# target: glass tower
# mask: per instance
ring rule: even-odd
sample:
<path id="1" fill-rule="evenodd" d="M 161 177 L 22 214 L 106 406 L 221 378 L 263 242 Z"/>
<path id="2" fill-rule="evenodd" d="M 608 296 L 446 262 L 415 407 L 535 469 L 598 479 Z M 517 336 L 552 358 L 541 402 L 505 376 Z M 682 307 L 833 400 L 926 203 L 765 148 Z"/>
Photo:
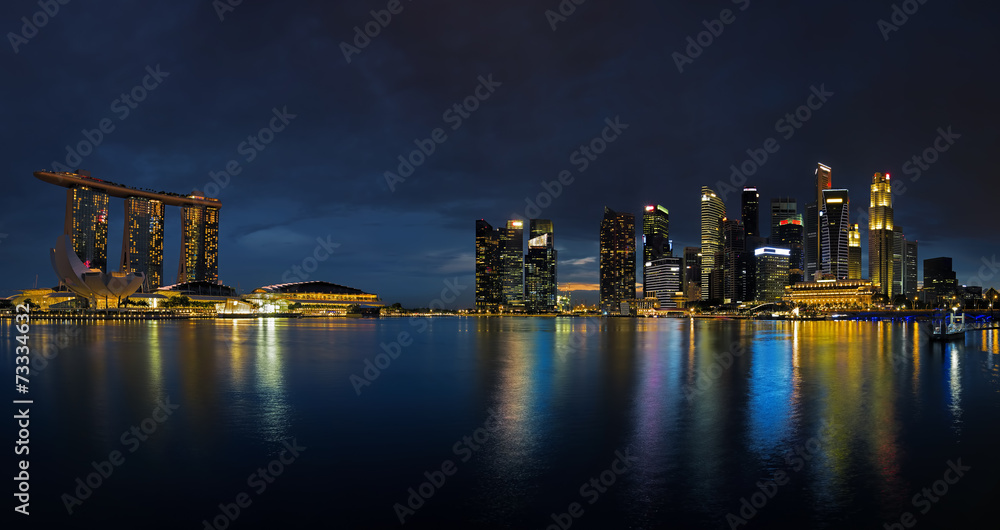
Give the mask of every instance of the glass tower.
<path id="1" fill-rule="evenodd" d="M 643 272 L 643 296 L 648 292 L 647 278 L 648 274 L 646 269 L 652 261 L 667 257 L 672 257 L 672 249 L 669 237 L 669 210 L 661 205 L 650 205 L 645 207 L 643 218 L 643 234 L 642 238 L 643 252 L 642 268 Z"/>
<path id="2" fill-rule="evenodd" d="M 879 288 L 882 294 L 892 299 L 895 294 L 892 290 L 893 234 L 893 215 L 891 183 L 889 174 L 875 173 L 872 182 L 870 190 L 871 197 L 869 212 L 869 277 L 875 287 Z"/>
<path id="3" fill-rule="evenodd" d="M 759 223 L 759 194 L 756 187 L 744 187 L 741 198 L 742 221 L 744 228 L 746 237 L 753 237 L 760 236 Z"/>
<path id="4" fill-rule="evenodd" d="M 539 313 L 556 311 L 557 306 L 557 253 L 554 247 L 554 237 L 552 221 L 543 219 L 530 219 L 528 249 L 525 261 L 525 307 L 527 311 Z"/>
<path id="5" fill-rule="evenodd" d="M 161 201 L 138 197 L 129 197 L 124 200 L 126 225 L 123 237 L 121 270 L 127 273 L 140 272 L 146 275 L 146 289 L 152 291 L 163 285 L 163 252 L 165 205 Z"/>
<path id="6" fill-rule="evenodd" d="M 497 312 L 501 296 L 499 266 L 499 235 L 490 224 L 483 220 L 476 220 L 476 293 L 475 306 L 477 311 L 488 312 Z"/>
<path id="7" fill-rule="evenodd" d="M 823 195 L 825 208 L 821 216 L 822 222 L 820 228 L 822 265 L 821 269 L 823 273 L 832 275 L 838 280 L 849 279 L 849 234 L 850 230 L 849 217 L 849 200 L 848 189 L 828 189 L 823 191 Z"/>
<path id="8" fill-rule="evenodd" d="M 499 262 L 502 285 L 502 296 L 501 303 L 505 305 L 507 310 L 511 310 L 511 306 L 523 306 L 524 298 L 524 281 L 523 277 L 524 263 L 523 222 L 519 220 L 508 220 L 505 228 L 499 230 L 500 234 L 499 245 L 500 250 Z"/>
<path id="9" fill-rule="evenodd" d="M 636 298 L 636 268 L 635 219 L 632 214 L 616 212 L 606 207 L 600 230 L 600 296 L 601 310 L 609 314 L 619 314 L 621 303 Z"/>
<path id="10" fill-rule="evenodd" d="M 862 260 L 861 239 L 860 228 L 859 224 L 853 224 L 849 232 L 848 253 L 848 279 L 862 279 Z"/>
<path id="11" fill-rule="evenodd" d="M 216 282 L 218 278 L 218 243 L 219 209 L 207 206 L 183 205 L 181 209 L 182 232 L 181 251 L 178 273 L 178 283 L 201 281 L 208 282 Z"/>
<path id="12" fill-rule="evenodd" d="M 721 293 L 714 293 L 712 287 L 711 272 L 723 265 L 716 260 L 720 258 L 722 239 L 720 220 L 725 216 L 725 207 L 721 198 L 709 187 L 702 187 L 701 192 L 701 270 L 702 287 L 701 292 L 701 300 L 708 300 L 711 294 L 721 298 Z"/>

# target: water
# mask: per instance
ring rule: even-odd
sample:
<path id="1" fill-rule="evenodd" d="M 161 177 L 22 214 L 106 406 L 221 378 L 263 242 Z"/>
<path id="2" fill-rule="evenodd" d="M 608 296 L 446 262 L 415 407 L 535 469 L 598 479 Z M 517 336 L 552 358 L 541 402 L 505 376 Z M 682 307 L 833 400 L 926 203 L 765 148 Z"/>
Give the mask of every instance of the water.
<path id="1" fill-rule="evenodd" d="M 578 528 L 883 528 L 910 512 L 921 527 L 965 527 L 992 507 L 998 494 L 997 436 L 1000 432 L 1000 331 L 969 332 L 964 343 L 931 344 L 914 323 L 534 318 L 439 318 L 425 319 L 172 321 L 73 325 L 33 322 L 30 343 L 39 352 L 51 340 L 50 359 L 31 375 L 30 527 L 91 528 L 206 528 L 280 528 L 311 519 L 310 527 L 365 528 L 405 528 L 509 528 L 513 529 Z M 67 499 L 115 450 L 122 454 L 110 474 L 79 503 Z M 4 322 L 2 342 L 7 366 L 12 367 L 13 329 Z M 365 375 L 366 359 L 385 368 Z M 962 478 L 946 471 L 961 458 Z M 407 498 L 422 485 L 428 499 Z M 378 356 L 383 345 L 397 356 Z"/>

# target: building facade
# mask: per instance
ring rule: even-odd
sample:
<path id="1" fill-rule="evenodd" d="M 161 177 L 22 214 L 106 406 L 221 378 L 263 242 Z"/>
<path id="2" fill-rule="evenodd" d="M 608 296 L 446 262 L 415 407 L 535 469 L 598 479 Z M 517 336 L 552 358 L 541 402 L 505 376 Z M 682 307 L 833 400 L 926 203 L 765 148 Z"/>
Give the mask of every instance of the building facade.
<path id="1" fill-rule="evenodd" d="M 720 221 L 723 238 L 723 260 L 721 268 L 723 272 L 723 300 L 727 303 L 734 303 L 748 299 L 746 290 L 747 278 L 747 258 L 745 244 L 746 237 L 742 222 L 737 219 L 724 218 Z"/>
<path id="2" fill-rule="evenodd" d="M 125 216 L 126 226 L 123 237 L 121 265 L 121 270 L 128 272 L 141 272 L 145 274 L 146 283 L 145 290 L 152 292 L 163 285 L 163 255 L 165 206 L 161 201 L 140 197 L 125 198 Z"/>
<path id="3" fill-rule="evenodd" d="M 643 293 L 645 297 L 654 296 L 659 302 L 659 309 L 677 309 L 676 294 L 683 291 L 683 280 L 684 276 L 683 261 L 681 257 L 663 257 L 665 258 L 654 259 L 645 269 L 647 275 Z"/>
<path id="4" fill-rule="evenodd" d="M 798 213 L 796 200 L 792 198 L 771 198 L 770 238 L 774 238 L 778 232 L 778 228 L 781 221 L 792 218 Z M 801 215 L 798 217 L 801 222 Z"/>
<path id="5" fill-rule="evenodd" d="M 496 312 L 501 302 L 502 293 L 499 269 L 500 254 L 499 249 L 500 239 L 499 234 L 486 220 L 476 220 L 476 269 L 475 274 L 476 286 L 475 309 L 480 312 Z"/>
<path id="6" fill-rule="evenodd" d="M 748 186 L 743 188 L 741 199 L 741 220 L 743 224 L 745 233 L 747 237 L 760 237 L 759 220 L 759 194 L 756 186 Z"/>
<path id="7" fill-rule="evenodd" d="M 554 247 L 554 234 L 552 221 L 545 219 L 530 219 L 528 249 L 525 261 L 525 309 L 530 312 L 537 313 L 553 312 L 557 310 L 557 296 L 558 292 L 557 273 L 557 252 Z"/>
<path id="8" fill-rule="evenodd" d="M 74 251 L 86 267 L 107 272 L 108 201 L 108 194 L 84 186 L 67 189 L 66 213 L 64 227 L 64 233 L 70 236 Z"/>
<path id="9" fill-rule="evenodd" d="M 785 248 L 767 246 L 759 248 L 754 251 L 754 258 L 756 285 L 755 300 L 763 302 L 780 302 L 785 293 L 785 287 L 788 286 L 790 250 Z"/>
<path id="10" fill-rule="evenodd" d="M 953 301 L 957 295 L 958 285 L 956 274 L 952 268 L 952 257 L 939 257 L 924 260 L 924 291 L 927 302 L 936 305 L 947 305 Z"/>
<path id="11" fill-rule="evenodd" d="M 912 298 L 916 296 L 918 287 L 917 284 L 918 278 L 917 274 L 918 258 L 918 245 L 917 241 L 913 241 L 905 240 L 903 278 L 902 291 L 907 297 Z"/>
<path id="12" fill-rule="evenodd" d="M 853 224 L 849 233 L 848 250 L 848 279 L 862 279 L 862 256 L 860 228 L 859 224 Z"/>
<path id="13" fill-rule="evenodd" d="M 517 220 L 508 220 L 505 227 L 500 229 L 499 246 L 499 264 L 502 286 L 502 293 L 501 302 L 505 310 L 511 310 L 516 308 L 523 309 L 524 301 L 524 252 L 523 221 Z"/>
<path id="14" fill-rule="evenodd" d="M 804 230 L 801 213 L 780 221 L 777 230 L 776 237 L 772 238 L 775 245 L 789 249 L 788 270 L 788 282 L 792 284 L 805 280 L 805 263 L 803 239 Z"/>
<path id="15" fill-rule="evenodd" d="M 195 282 L 218 282 L 218 245 L 219 209 L 214 207 L 194 205 L 187 205 L 181 208 L 182 235 L 181 248 L 181 255 L 178 271 L 178 283 Z"/>
<path id="16" fill-rule="evenodd" d="M 830 275 L 839 280 L 849 278 L 849 236 L 850 226 L 849 222 L 850 204 L 848 190 L 844 189 L 827 189 L 822 192 L 824 200 L 824 209 L 820 214 L 821 223 L 820 228 L 822 267 L 823 273 Z"/>
<path id="17" fill-rule="evenodd" d="M 632 214 L 616 212 L 606 207 L 600 230 L 600 302 L 602 312 L 618 315 L 622 302 L 636 299 L 636 268 L 635 219 Z"/>
<path id="18" fill-rule="evenodd" d="M 721 220 L 725 215 L 725 207 L 721 198 L 710 187 L 702 187 L 701 192 L 701 277 L 702 281 L 701 292 L 702 300 L 708 300 L 713 293 L 721 297 L 721 293 L 712 292 L 712 271 L 721 267 L 721 262 L 717 263 L 721 255 L 722 248 Z M 718 276 L 721 280 L 721 271 Z M 722 282 L 718 282 L 720 287 Z"/>
<path id="19" fill-rule="evenodd" d="M 869 227 L 869 277 L 874 287 L 891 300 L 895 293 L 892 289 L 893 285 L 893 251 L 894 247 L 892 194 L 890 178 L 889 174 L 876 173 L 873 178 L 870 190 Z"/>
<path id="20" fill-rule="evenodd" d="M 649 205 L 645 207 L 643 217 L 642 236 L 643 256 L 642 261 L 643 281 L 643 294 L 647 293 L 647 285 L 648 275 L 646 269 L 649 264 L 656 260 L 666 257 L 672 257 L 672 248 L 669 236 L 669 210 L 661 205 Z"/>

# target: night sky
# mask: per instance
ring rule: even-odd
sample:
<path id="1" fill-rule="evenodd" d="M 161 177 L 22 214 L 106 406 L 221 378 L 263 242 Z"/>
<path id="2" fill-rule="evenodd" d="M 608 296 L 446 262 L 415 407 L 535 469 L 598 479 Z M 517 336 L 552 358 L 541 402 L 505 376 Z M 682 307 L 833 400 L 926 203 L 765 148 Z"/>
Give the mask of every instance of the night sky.
<path id="1" fill-rule="evenodd" d="M 747 182 L 760 188 L 762 209 L 776 196 L 796 196 L 801 213 L 814 193 L 813 171 L 818 161 L 833 167 L 833 185 L 851 190 L 852 224 L 867 207 L 872 173 L 887 172 L 904 183 L 895 199 L 895 215 L 907 238 L 919 240 L 920 276 L 923 258 L 951 256 L 960 282 L 1000 286 L 1000 270 L 991 270 L 997 250 L 995 149 L 998 143 L 997 3 L 932 1 L 896 3 L 914 12 L 892 30 L 893 2 L 638 1 L 564 0 L 562 21 L 557 0 L 348 2 L 244 2 L 219 14 L 224 1 L 70 2 L 36 29 L 21 27 L 41 9 L 36 0 L 10 0 L 0 4 L 0 26 L 3 30 L 4 189 L 0 213 L 0 294 L 58 283 L 47 256 L 62 228 L 66 190 L 36 180 L 31 172 L 64 164 L 128 186 L 183 193 L 214 190 L 221 201 L 220 280 L 244 291 L 285 280 L 291 268 L 313 254 L 318 238 L 340 245 L 308 278 L 356 287 L 410 307 L 427 306 L 455 277 L 464 288 L 456 307 L 472 307 L 474 288 L 474 220 L 484 218 L 496 227 L 518 214 L 565 170 L 573 180 L 537 216 L 554 220 L 560 284 L 575 284 L 574 301 L 597 302 L 596 292 L 579 290 L 598 281 L 598 232 L 604 206 L 640 215 L 645 203 L 669 207 L 675 251 L 699 245 L 699 187 L 729 181 L 732 170 L 773 137 L 778 147 Z M 169 284 L 176 278 L 180 237 L 179 208 L 169 208 L 164 276 Z M 433 153 L 403 181 L 385 176 L 439 127 Z M 343 50 L 387 3 L 399 12 L 362 48 Z M 124 203 L 112 197 L 108 263 L 116 268 L 120 259 Z M 616 120 L 625 127 L 594 161 L 573 154 Z M 78 147 L 102 122 L 113 127 L 79 163 L 67 162 L 67 146 Z M 811 101 L 810 117 L 795 130 L 777 122 Z M 700 52 L 688 43 L 708 28 L 723 32 Z M 232 159 L 237 172 L 222 189 L 207 187 Z M 917 177 L 912 159 L 928 150 L 932 163 Z M 943 152 L 933 150 L 940 129 L 954 133 Z M 739 217 L 739 193 L 725 197 L 729 215 Z M 260 151 L 247 140 L 272 124 L 283 130 L 263 133 Z M 129 106 L 120 96 L 130 93 L 145 97 Z M 761 212 L 761 227 L 767 236 L 770 214 Z M 820 106 L 812 88 L 829 92 Z M 465 100 L 475 111 L 452 109 Z M 862 236 L 867 277 L 867 231 Z"/>

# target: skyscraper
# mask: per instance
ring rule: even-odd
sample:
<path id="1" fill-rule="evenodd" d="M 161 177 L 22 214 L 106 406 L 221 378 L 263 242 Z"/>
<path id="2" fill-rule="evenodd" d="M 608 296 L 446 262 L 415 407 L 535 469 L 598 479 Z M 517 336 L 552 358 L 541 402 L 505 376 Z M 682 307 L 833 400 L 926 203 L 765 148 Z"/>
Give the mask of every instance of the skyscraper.
<path id="1" fill-rule="evenodd" d="M 904 270 L 905 264 L 905 238 L 901 226 L 894 224 L 893 231 L 893 241 L 892 268 L 893 298 L 903 293 Z"/>
<path id="2" fill-rule="evenodd" d="M 798 213 L 796 200 L 792 198 L 771 198 L 771 209 L 770 230 L 769 235 L 773 238 L 777 233 L 781 221 L 791 218 Z"/>
<path id="3" fill-rule="evenodd" d="M 71 236 L 73 249 L 83 263 L 88 267 L 107 272 L 108 199 L 108 194 L 83 186 L 68 188 L 64 229 L 64 233 Z"/>
<path id="4" fill-rule="evenodd" d="M 720 221 L 723 238 L 723 292 L 722 296 L 727 303 L 732 303 L 747 300 L 746 285 L 747 272 L 746 268 L 747 260 L 745 253 L 745 235 L 744 228 L 740 220 L 724 218 Z"/>
<path id="5" fill-rule="evenodd" d="M 508 311 L 515 307 L 523 308 L 524 298 L 524 281 L 523 277 L 524 267 L 523 221 L 518 220 L 508 220 L 505 228 L 499 230 L 500 234 L 499 243 L 499 263 L 502 286 L 502 293 L 501 302 Z"/>
<path id="6" fill-rule="evenodd" d="M 904 262 L 903 293 L 909 297 L 914 297 L 917 292 L 917 275 L 918 253 L 918 245 L 917 241 L 911 241 L 907 240 L 905 243 Z"/>
<path id="7" fill-rule="evenodd" d="M 820 215 L 821 211 L 818 207 L 816 202 L 811 202 L 806 205 L 804 237 L 804 249 L 805 275 L 807 281 L 814 281 L 817 271 L 821 271 L 820 224 Z"/>
<path id="8" fill-rule="evenodd" d="M 956 296 L 958 287 L 956 274 L 952 269 L 952 257 L 939 257 L 924 260 L 924 290 L 928 303 L 946 305 L 952 302 L 952 298 Z"/>
<path id="9" fill-rule="evenodd" d="M 766 302 L 776 302 L 781 300 L 784 293 L 784 288 L 788 283 L 790 250 L 785 248 L 765 246 L 754 250 L 754 259 L 756 271 L 756 285 L 755 300 Z"/>
<path id="10" fill-rule="evenodd" d="M 892 290 L 893 230 L 893 213 L 890 174 L 875 173 L 871 186 L 871 198 L 869 212 L 869 277 L 875 287 L 879 288 L 882 294 L 888 297 L 890 301 L 895 294 Z"/>
<path id="11" fill-rule="evenodd" d="M 600 230 L 600 294 L 601 310 L 609 314 L 618 314 L 622 302 L 636 298 L 635 286 L 636 256 L 635 233 L 635 219 L 632 214 L 616 212 L 606 207 Z"/>
<path id="12" fill-rule="evenodd" d="M 644 298 L 653 295 L 659 300 L 660 309 L 672 309 L 677 307 L 674 295 L 679 292 L 683 292 L 683 286 L 685 273 L 683 269 L 683 260 L 679 257 L 664 257 L 652 260 L 644 269 L 647 275 L 646 282 L 644 286 Z"/>
<path id="13" fill-rule="evenodd" d="M 501 277 L 499 273 L 500 255 L 499 249 L 500 235 L 486 220 L 476 220 L 476 293 L 475 306 L 477 311 L 484 312 L 496 312 L 501 301 L 501 287 L 500 283 Z"/>
<path id="14" fill-rule="evenodd" d="M 773 237 L 775 245 L 785 248 L 789 250 L 788 267 L 788 282 L 790 286 L 798 282 L 805 281 L 803 238 L 804 234 L 802 218 L 802 214 L 795 214 L 789 218 L 780 221 L 776 237 Z"/>
<path id="15" fill-rule="evenodd" d="M 658 205 L 650 205 L 645 207 L 643 218 L 643 234 L 642 238 L 643 252 L 643 295 L 647 292 L 647 276 L 646 268 L 648 264 L 660 258 L 672 256 L 672 250 L 669 238 L 669 212 L 665 207 Z"/>
<path id="16" fill-rule="evenodd" d="M 720 222 L 725 215 L 725 207 L 721 198 L 709 187 L 701 187 L 701 269 L 702 287 L 701 292 L 702 300 L 707 300 L 714 294 L 721 298 L 722 292 L 714 293 L 712 287 L 712 271 L 722 266 L 716 261 L 720 256 L 722 239 L 721 235 Z"/>
<path id="17" fill-rule="evenodd" d="M 180 261 L 178 271 L 178 283 L 201 281 L 202 282 L 218 282 L 218 241 L 219 209 L 207 206 L 184 205 L 181 209 L 182 240 Z"/>
<path id="18" fill-rule="evenodd" d="M 850 229 L 849 218 L 849 200 L 848 189 L 827 189 L 822 191 L 825 208 L 821 216 L 822 222 L 820 228 L 822 265 L 821 269 L 823 273 L 833 275 L 837 280 L 848 279 L 849 275 L 849 233 Z"/>
<path id="19" fill-rule="evenodd" d="M 687 301 L 701 300 L 701 296 L 700 292 L 701 288 L 701 251 L 700 247 L 684 247 L 684 264 L 685 272 L 683 290 L 687 295 Z M 696 297 L 694 292 L 698 292 Z"/>
<path id="20" fill-rule="evenodd" d="M 859 224 L 853 224 L 849 233 L 848 252 L 848 279 L 862 279 L 862 256 L 860 228 Z"/>
<path id="21" fill-rule="evenodd" d="M 553 224 L 551 220 L 541 219 L 530 219 L 528 249 L 525 261 L 525 307 L 527 311 L 538 313 L 555 311 L 557 306 L 557 253 L 554 247 L 554 239 Z"/>
<path id="22" fill-rule="evenodd" d="M 759 223 L 759 194 L 756 187 L 744 187 L 741 198 L 741 204 L 742 222 L 746 237 L 756 237 L 760 236 Z"/>
<path id="23" fill-rule="evenodd" d="M 145 274 L 146 282 L 146 289 L 152 291 L 163 285 L 163 252 L 165 205 L 162 201 L 140 197 L 129 197 L 124 200 L 126 226 L 123 236 L 121 270 L 127 273 L 141 272 Z"/>

